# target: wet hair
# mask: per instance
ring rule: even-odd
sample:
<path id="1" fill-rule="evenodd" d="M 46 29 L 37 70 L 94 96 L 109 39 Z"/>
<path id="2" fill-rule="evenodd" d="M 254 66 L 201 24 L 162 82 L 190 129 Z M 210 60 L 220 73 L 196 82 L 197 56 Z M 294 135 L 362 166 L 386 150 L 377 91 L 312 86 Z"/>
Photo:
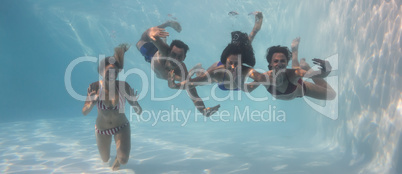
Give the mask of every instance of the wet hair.
<path id="1" fill-rule="evenodd" d="M 241 60 L 242 64 L 245 64 L 251 67 L 255 66 L 255 57 L 254 53 L 253 48 L 250 43 L 248 37 L 248 35 L 239 31 L 235 31 L 231 33 L 232 38 L 231 43 L 226 46 L 221 55 L 221 59 L 220 60 L 222 64 L 226 64 L 226 62 L 227 58 L 231 55 L 236 55 L 240 54 L 241 56 Z"/>
<path id="2" fill-rule="evenodd" d="M 102 75 L 106 67 L 111 64 L 115 66 L 117 67 L 115 68 L 121 69 L 122 69 L 122 68 L 119 63 L 113 56 L 108 56 L 110 57 L 107 57 L 101 60 L 98 66 L 98 73 Z"/>
<path id="3" fill-rule="evenodd" d="M 226 62 L 227 58 L 231 55 L 236 55 L 240 54 L 241 56 L 241 60 L 242 64 L 245 64 L 251 67 L 253 67 L 255 64 L 255 58 L 254 53 L 252 47 L 248 47 L 245 45 L 240 45 L 232 43 L 231 43 L 227 45 L 227 46 L 223 51 L 221 55 L 221 59 L 220 60 L 222 64 L 226 64 Z"/>
<path id="4" fill-rule="evenodd" d="M 168 51 L 171 51 L 174 45 L 175 46 L 179 48 L 184 49 L 184 53 L 186 54 L 189 49 L 188 45 L 183 42 L 184 41 L 178 40 L 173 40 L 170 45 L 170 50 Z"/>
<path id="5" fill-rule="evenodd" d="M 292 54 L 288 48 L 288 47 L 277 45 L 279 46 L 274 46 L 270 47 L 267 49 L 267 53 L 266 58 L 268 63 L 268 67 L 271 71 L 272 67 L 270 65 L 274 53 L 283 53 L 285 56 L 287 60 L 287 62 L 289 62 L 292 56 Z"/>
<path id="6" fill-rule="evenodd" d="M 231 33 L 231 37 L 232 37 L 231 43 L 238 44 L 242 44 L 249 45 L 249 44 L 251 45 L 249 41 L 249 39 L 247 33 L 244 33 L 239 31 L 235 31 Z"/>

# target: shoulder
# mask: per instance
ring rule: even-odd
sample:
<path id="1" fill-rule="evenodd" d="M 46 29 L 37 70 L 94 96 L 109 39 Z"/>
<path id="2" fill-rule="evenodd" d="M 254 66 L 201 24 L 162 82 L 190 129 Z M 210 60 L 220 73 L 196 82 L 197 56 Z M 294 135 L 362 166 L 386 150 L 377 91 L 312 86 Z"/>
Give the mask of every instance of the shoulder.
<path id="1" fill-rule="evenodd" d="M 242 66 L 242 71 L 245 72 L 253 71 L 254 69 L 251 67 L 246 66 Z"/>
<path id="2" fill-rule="evenodd" d="M 208 68 L 208 70 L 212 70 L 223 69 L 226 67 L 219 61 L 217 62 L 216 62 Z"/>
<path id="3" fill-rule="evenodd" d="M 130 88 L 131 90 L 131 86 L 125 81 L 116 81 L 118 82 L 118 86 L 119 90 L 123 90 L 127 92 L 129 91 Z"/>
<path id="4" fill-rule="evenodd" d="M 130 87 L 130 85 L 125 81 L 117 81 L 119 86 L 124 87 Z"/>
<path id="5" fill-rule="evenodd" d="M 219 62 L 215 62 L 214 64 L 209 67 L 207 71 L 210 73 L 217 74 L 215 73 L 225 72 L 223 71 L 225 68 L 225 66 Z"/>
<path id="6" fill-rule="evenodd" d="M 153 62 L 154 66 L 160 65 L 161 63 L 162 57 L 164 56 L 161 55 L 159 49 L 153 56 L 151 62 L 152 64 Z"/>

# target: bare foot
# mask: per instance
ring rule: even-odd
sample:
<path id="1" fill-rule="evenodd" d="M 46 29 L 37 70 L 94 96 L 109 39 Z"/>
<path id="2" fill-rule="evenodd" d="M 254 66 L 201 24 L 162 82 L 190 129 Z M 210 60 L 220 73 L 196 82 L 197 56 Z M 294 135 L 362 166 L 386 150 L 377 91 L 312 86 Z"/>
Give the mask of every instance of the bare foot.
<path id="1" fill-rule="evenodd" d="M 180 24 L 176 21 L 169 21 L 169 26 L 173 28 L 175 30 L 180 33 L 182 29 Z"/>
<path id="2" fill-rule="evenodd" d="M 300 66 L 303 70 L 308 71 L 311 69 L 311 68 L 307 62 L 306 63 L 305 58 L 302 58 L 300 61 Z"/>
<path id="3" fill-rule="evenodd" d="M 298 47 L 300 42 L 300 37 L 298 37 L 294 39 L 291 44 L 291 50 L 294 51 L 298 51 Z"/>
<path id="4" fill-rule="evenodd" d="M 119 170 L 120 164 L 118 161 L 117 157 L 116 157 L 114 162 L 112 166 L 112 170 L 115 171 Z"/>

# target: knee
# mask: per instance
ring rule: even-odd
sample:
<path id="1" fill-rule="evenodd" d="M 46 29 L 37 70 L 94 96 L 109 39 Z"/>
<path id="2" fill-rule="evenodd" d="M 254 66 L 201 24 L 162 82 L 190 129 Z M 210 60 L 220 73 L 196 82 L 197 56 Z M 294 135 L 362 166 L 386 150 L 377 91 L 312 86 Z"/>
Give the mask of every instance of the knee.
<path id="1" fill-rule="evenodd" d="M 327 93 L 327 100 L 334 100 L 336 97 L 336 92 L 332 90 L 328 92 Z"/>
<path id="2" fill-rule="evenodd" d="M 119 163 L 123 165 L 127 163 L 129 159 L 129 157 L 125 155 L 124 156 L 118 157 Z"/>

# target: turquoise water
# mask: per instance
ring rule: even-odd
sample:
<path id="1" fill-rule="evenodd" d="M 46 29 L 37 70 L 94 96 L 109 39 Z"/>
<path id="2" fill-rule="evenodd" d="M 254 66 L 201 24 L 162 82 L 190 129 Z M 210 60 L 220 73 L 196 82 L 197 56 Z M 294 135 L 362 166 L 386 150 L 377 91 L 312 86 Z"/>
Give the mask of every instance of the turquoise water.
<path id="1" fill-rule="evenodd" d="M 81 114 L 83 103 L 81 95 L 85 95 L 88 85 L 98 80 L 97 63 L 88 61 L 113 54 L 113 47 L 126 42 L 134 45 L 126 54 L 125 72 L 130 70 L 137 72 L 126 77 L 126 81 L 141 93 L 140 103 L 145 112 L 140 116 L 131 113 L 127 104 L 126 113 L 132 127 L 132 145 L 129 162 L 117 173 L 335 173 L 402 173 L 402 142 L 401 57 L 402 53 L 401 0 L 375 1 L 345 1 L 249 1 L 245 0 L 203 1 L 50 1 L 19 1 L 5 0 L 0 7 L 0 55 L 3 63 L 0 71 L 1 91 L 0 155 L 0 173 L 110 173 L 110 163 L 102 163 L 96 145 L 94 127 L 97 111 L 93 110 L 87 117 Z M 300 36 L 299 58 L 305 57 L 310 64 L 315 57 L 329 59 L 334 69 L 327 81 L 336 89 L 338 95 L 334 101 L 323 102 L 307 98 L 288 101 L 274 100 L 261 86 L 249 96 L 243 93 L 218 91 L 216 85 L 197 87 L 200 96 L 210 98 L 204 100 L 207 106 L 221 104 L 220 113 L 206 119 L 196 112 L 186 93 L 182 92 L 166 101 L 157 100 L 174 95 L 177 91 L 169 89 L 165 81 L 153 78 L 150 67 L 134 46 L 145 29 L 175 19 L 181 23 L 183 29 L 180 34 L 169 28 L 170 36 L 167 40 L 181 39 L 191 47 L 185 62 L 188 68 L 200 63 L 206 68 L 219 59 L 221 52 L 230 40 L 230 32 L 236 30 L 250 32 L 254 23 L 254 17 L 247 14 L 254 11 L 262 11 L 264 16 L 262 28 L 253 42 L 257 63 L 255 68 L 266 72 L 265 50 L 272 45 L 290 45 L 293 38 Z M 240 15 L 234 16 L 227 15 L 231 11 L 237 11 Z M 111 159 L 116 153 L 112 144 Z M 156 117 L 168 113 L 169 117 Z"/>

